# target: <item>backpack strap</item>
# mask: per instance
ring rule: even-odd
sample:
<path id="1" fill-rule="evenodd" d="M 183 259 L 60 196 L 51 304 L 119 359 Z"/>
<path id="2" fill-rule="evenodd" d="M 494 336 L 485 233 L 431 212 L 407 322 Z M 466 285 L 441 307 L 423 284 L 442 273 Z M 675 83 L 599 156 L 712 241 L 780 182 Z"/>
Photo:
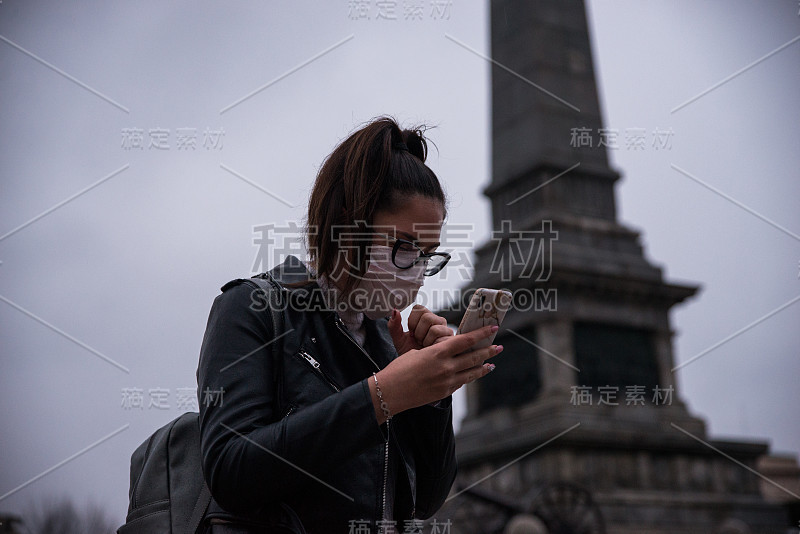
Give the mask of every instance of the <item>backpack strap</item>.
<path id="1" fill-rule="evenodd" d="M 187 534 L 196 534 L 210 503 L 212 497 L 209 489 L 203 479 L 201 490 L 196 503 L 192 512 L 188 523 Z"/>
<path id="2" fill-rule="evenodd" d="M 281 339 L 286 333 L 282 301 L 281 297 L 284 290 L 283 286 L 268 272 L 264 272 L 250 278 L 251 281 L 258 285 L 267 297 L 272 318 L 273 328 L 273 338 L 274 340 L 272 352 L 278 355 L 274 360 L 275 367 L 274 380 L 274 386 L 277 393 L 278 405 L 278 413 L 282 415 L 285 411 L 283 389 L 283 361 L 281 348 L 283 343 Z"/>
<path id="3" fill-rule="evenodd" d="M 274 336 L 279 337 L 284 331 L 284 319 L 282 309 L 281 295 L 284 289 L 277 280 L 272 277 L 270 273 L 265 272 L 250 278 L 264 291 L 268 298 L 271 305 L 270 310 L 272 314 L 274 329 Z"/>

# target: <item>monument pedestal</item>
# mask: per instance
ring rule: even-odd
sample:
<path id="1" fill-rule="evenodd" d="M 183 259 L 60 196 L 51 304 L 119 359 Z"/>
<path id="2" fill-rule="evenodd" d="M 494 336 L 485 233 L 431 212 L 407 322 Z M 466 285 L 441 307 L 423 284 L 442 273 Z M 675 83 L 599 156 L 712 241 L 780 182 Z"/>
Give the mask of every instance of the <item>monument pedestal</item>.
<path id="1" fill-rule="evenodd" d="M 525 513 L 562 518 L 572 533 L 657 534 L 737 532 L 723 529 L 737 525 L 749 533 L 782 533 L 787 522 L 785 509 L 765 501 L 760 490 L 760 480 L 745 468 L 755 469 L 757 461 L 768 451 L 767 443 L 706 440 L 703 420 L 691 416 L 680 406 L 574 406 L 569 396 L 551 395 L 519 409 L 497 409 L 484 416 L 465 420 L 458 437 L 459 479 L 452 495 L 472 485 L 476 485 L 446 503 L 436 517 L 452 517 L 454 532 L 478 533 Z M 556 497 L 546 498 L 549 488 L 555 488 Z"/>

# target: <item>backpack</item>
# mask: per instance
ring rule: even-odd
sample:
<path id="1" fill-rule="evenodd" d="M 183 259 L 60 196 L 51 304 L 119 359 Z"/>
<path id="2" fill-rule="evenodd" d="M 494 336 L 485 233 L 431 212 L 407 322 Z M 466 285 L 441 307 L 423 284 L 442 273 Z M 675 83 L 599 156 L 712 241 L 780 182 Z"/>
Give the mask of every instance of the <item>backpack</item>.
<path id="1" fill-rule="evenodd" d="M 200 445 L 199 412 L 186 412 L 157 430 L 136 449 L 131 456 L 129 506 L 125 524 L 118 528 L 117 534 L 200 534 L 199 530 L 212 498 L 203 476 Z M 280 311 L 280 285 L 266 272 L 250 279 L 266 293 L 268 301 L 277 305 L 270 306 L 276 339 L 284 329 L 283 315 Z M 278 372 L 276 378 L 283 374 Z"/>

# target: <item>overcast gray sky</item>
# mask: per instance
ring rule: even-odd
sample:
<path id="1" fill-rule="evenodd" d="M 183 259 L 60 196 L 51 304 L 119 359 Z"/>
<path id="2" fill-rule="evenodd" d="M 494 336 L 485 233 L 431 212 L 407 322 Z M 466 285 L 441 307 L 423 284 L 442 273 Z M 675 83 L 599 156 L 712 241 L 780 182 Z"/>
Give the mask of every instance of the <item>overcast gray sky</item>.
<path id="1" fill-rule="evenodd" d="M 0 511 L 15 511 L 43 495 L 66 493 L 103 504 L 122 522 L 126 511 L 130 452 L 154 430 L 183 411 L 181 397 L 194 394 L 198 352 L 211 302 L 224 282 L 251 274 L 257 254 L 254 226 L 299 221 L 318 165 L 337 143 L 364 120 L 390 113 L 406 125 L 421 121 L 438 127 L 428 133 L 437 146 L 429 161 L 451 195 L 450 223 L 475 223 L 470 236 L 479 244 L 489 238 L 489 205 L 479 191 L 490 181 L 489 63 L 452 39 L 489 56 L 487 5 L 455 0 L 438 13 L 427 0 L 421 14 L 406 19 L 403 2 L 397 2 L 394 20 L 378 19 L 376 2 L 369 2 L 368 19 L 357 19 L 348 2 L 239 2 L 234 7 L 216 2 L 47 2 L 4 0 L 0 5 L 0 298 Z M 610 150 L 611 163 L 624 175 L 617 188 L 620 221 L 641 231 L 647 258 L 663 267 L 668 281 L 702 284 L 701 293 L 672 312 L 677 365 L 710 350 L 678 371 L 680 392 L 692 412 L 707 418 L 712 437 L 768 440 L 776 451 L 800 451 L 797 380 L 800 375 L 800 219 L 798 207 L 800 155 L 800 20 L 797 1 L 588 1 L 589 21 L 606 127 L 672 130 L 670 149 Z M 125 408 L 123 399 L 136 387 L 144 392 L 144 408 Z M 149 390 L 167 392 L 164 409 L 149 405 Z M 460 286 L 457 279 L 430 281 L 423 290 Z M 195 129 L 195 149 L 178 147 Z M 143 132 L 143 149 L 135 148 L 136 131 Z"/>

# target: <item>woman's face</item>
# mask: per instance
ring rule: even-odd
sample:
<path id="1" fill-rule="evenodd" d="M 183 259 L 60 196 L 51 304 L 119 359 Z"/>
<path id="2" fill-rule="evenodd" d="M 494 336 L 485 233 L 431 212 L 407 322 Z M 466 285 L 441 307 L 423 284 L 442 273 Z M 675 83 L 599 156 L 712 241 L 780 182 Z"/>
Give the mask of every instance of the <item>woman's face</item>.
<path id="1" fill-rule="evenodd" d="M 441 230 L 444 216 L 444 210 L 442 204 L 437 199 L 415 194 L 406 198 L 400 208 L 396 211 L 377 211 L 374 217 L 372 230 L 397 238 L 414 242 L 425 252 L 432 252 L 439 246 Z M 387 244 L 387 240 L 376 234 L 373 238 L 373 244 Z"/>
<path id="2" fill-rule="evenodd" d="M 372 245 L 382 245 L 391 250 L 394 244 L 394 240 L 378 234 L 385 234 L 393 238 L 407 240 L 414 243 L 425 252 L 432 252 L 436 250 L 439 244 L 444 215 L 444 206 L 435 199 L 417 194 L 405 198 L 398 209 L 394 211 L 379 211 L 375 213 L 370 231 L 378 233 L 372 235 Z M 332 272 L 332 278 L 335 284 L 342 288 L 340 277 L 352 276 L 346 266 L 350 263 L 345 257 L 345 249 L 340 249 L 340 253 L 337 263 Z M 387 249 L 368 248 L 368 255 L 387 254 Z"/>

